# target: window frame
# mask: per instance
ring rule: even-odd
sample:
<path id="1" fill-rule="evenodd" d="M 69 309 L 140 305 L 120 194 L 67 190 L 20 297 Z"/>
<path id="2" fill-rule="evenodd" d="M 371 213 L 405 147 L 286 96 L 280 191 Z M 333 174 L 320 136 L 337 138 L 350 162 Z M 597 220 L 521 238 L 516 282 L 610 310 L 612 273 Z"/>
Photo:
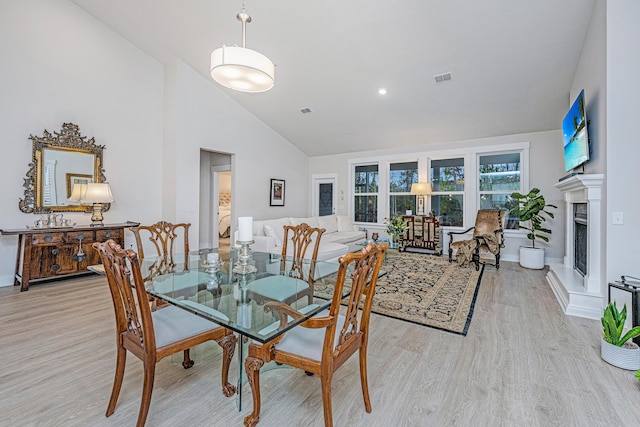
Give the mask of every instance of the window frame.
<path id="1" fill-rule="evenodd" d="M 351 202 L 350 216 L 354 221 L 354 223 L 361 224 L 378 224 L 380 215 L 381 181 L 381 167 L 380 162 L 361 162 L 363 163 L 353 164 L 351 169 L 352 175 L 350 179 L 352 197 L 350 198 Z M 362 167 L 364 166 L 376 166 L 377 168 L 378 179 L 377 186 L 377 192 L 355 192 L 356 184 L 357 167 Z M 355 216 L 356 202 L 355 204 L 356 197 L 370 197 L 375 195 L 377 202 L 377 208 L 375 222 L 361 221 L 356 221 Z"/>
<path id="2" fill-rule="evenodd" d="M 462 230 L 473 226 L 480 204 L 479 179 L 479 156 L 516 152 L 520 153 L 521 168 L 520 175 L 521 189 L 529 189 L 529 172 L 530 142 L 516 142 L 511 143 L 488 145 L 483 147 L 463 148 L 417 152 L 348 159 L 349 191 L 349 198 L 348 215 L 353 219 L 355 224 L 365 227 L 384 227 L 384 218 L 388 216 L 389 208 L 389 164 L 417 159 L 419 182 L 431 182 L 430 174 L 431 160 L 463 157 L 465 166 L 464 191 L 460 193 L 463 197 L 463 226 L 445 226 L 449 229 Z M 355 166 L 378 164 L 378 223 L 372 223 L 355 221 L 354 203 L 355 187 Z M 425 212 L 429 212 L 431 208 L 431 197 L 426 197 Z M 506 229 L 505 234 L 519 234 L 522 230 Z"/>
<path id="3" fill-rule="evenodd" d="M 521 150 L 508 150 L 508 151 L 485 153 L 477 153 L 476 158 L 476 168 L 478 172 L 477 183 L 477 203 L 479 210 L 482 204 L 481 201 L 483 195 L 506 195 L 508 200 L 511 193 L 516 192 L 523 193 L 523 154 Z M 514 154 L 519 154 L 519 162 L 520 168 L 518 172 L 519 176 L 519 189 L 503 190 L 481 190 L 480 181 L 482 175 L 481 171 L 481 158 L 485 157 L 505 155 L 511 155 Z M 517 221 L 512 228 L 507 228 L 507 224 L 502 224 L 505 230 L 517 230 Z M 511 219 L 507 213 L 507 223 Z"/>
<path id="4" fill-rule="evenodd" d="M 387 206 L 385 210 L 385 218 L 391 217 L 391 196 L 411 196 L 414 198 L 412 212 L 415 216 L 417 207 L 417 196 L 410 193 L 410 189 L 406 192 L 391 192 L 391 181 L 392 165 L 407 163 L 415 163 L 416 167 L 416 181 L 412 181 L 412 183 L 416 182 L 420 182 L 420 162 L 414 158 L 409 160 L 392 160 L 387 162 L 387 173 L 386 188 L 387 192 L 386 197 Z M 396 215 L 405 215 L 405 211 L 404 212 L 396 213 Z"/>
<path id="5" fill-rule="evenodd" d="M 468 186 L 468 167 L 469 161 L 468 156 L 460 154 L 456 155 L 446 155 L 430 158 L 427 167 L 427 174 L 429 181 L 432 185 L 432 194 L 428 197 L 427 212 L 431 212 L 433 204 L 432 196 L 457 196 L 462 195 L 462 225 L 460 226 L 448 225 L 448 227 L 464 227 L 466 217 L 465 208 L 468 204 L 466 194 Z M 434 162 L 445 160 L 453 160 L 456 159 L 462 159 L 463 175 L 463 190 L 459 191 L 436 191 L 432 181 L 431 173 Z"/>

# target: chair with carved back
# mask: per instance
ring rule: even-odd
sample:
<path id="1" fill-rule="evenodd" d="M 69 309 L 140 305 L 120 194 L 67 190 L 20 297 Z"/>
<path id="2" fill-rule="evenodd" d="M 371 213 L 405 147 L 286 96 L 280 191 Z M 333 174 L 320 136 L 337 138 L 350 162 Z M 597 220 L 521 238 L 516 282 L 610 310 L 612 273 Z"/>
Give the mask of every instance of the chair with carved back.
<path id="1" fill-rule="evenodd" d="M 301 298 L 306 296 L 309 305 L 313 303 L 313 288 L 319 244 L 325 229 L 311 227 L 305 223 L 292 226 L 284 225 L 284 237 L 281 255 L 279 274 L 260 278 L 250 283 L 248 289 L 252 297 L 258 301 L 279 301 L 289 305 Z M 293 281 L 285 277 L 293 277 L 298 280 Z"/>
<path id="2" fill-rule="evenodd" d="M 272 361 L 301 369 L 308 373 L 317 375 L 321 380 L 322 395 L 325 426 L 333 426 L 331 396 L 332 379 L 336 370 L 355 353 L 359 351 L 360 378 L 366 412 L 371 412 L 366 365 L 369 323 L 370 315 L 375 288 L 385 254 L 388 248 L 388 243 L 370 243 L 359 253 L 349 253 L 341 258 L 334 292 L 330 307 L 269 342 L 264 344 L 252 343 L 249 347 L 245 367 L 253 395 L 253 412 L 243 420 L 246 426 L 255 426 L 259 420 L 261 400 L 260 394 L 259 373 L 263 364 Z M 265 304 L 265 309 L 277 312 L 280 317 L 280 327 L 284 327 L 288 318 L 301 319 L 301 314 L 289 306 L 280 302 L 271 301 Z M 350 292 L 345 313 L 340 315 L 343 288 L 347 279 L 350 279 Z"/>
<path id="3" fill-rule="evenodd" d="M 147 268 L 149 272 L 144 279 L 147 281 L 160 274 L 170 273 L 181 269 L 185 270 L 189 270 L 189 261 L 188 257 L 189 249 L 189 240 L 188 238 L 190 223 L 180 223 L 174 224 L 164 221 L 160 221 L 152 225 L 133 227 L 129 229 L 134 233 L 139 258 L 142 262 L 148 257 L 153 257 L 155 260 L 152 265 Z M 178 253 L 185 258 L 177 260 L 175 257 Z M 148 253 L 151 249 L 155 249 L 155 253 Z M 145 254 L 145 248 L 148 250 Z"/>
<path id="4" fill-rule="evenodd" d="M 475 225 L 467 230 L 456 232 L 452 231 L 448 232 L 449 238 L 449 262 L 452 262 L 455 250 L 458 258 L 458 262 L 462 264 L 469 261 L 474 263 L 476 270 L 479 270 L 480 264 L 487 265 L 492 265 L 499 269 L 500 265 L 500 250 L 504 245 L 504 229 L 507 212 L 506 210 L 479 210 L 476 217 Z M 495 263 L 491 263 L 486 261 L 481 261 L 481 253 L 492 253 L 495 258 Z M 454 241 L 454 235 L 463 235 L 473 230 L 472 239 Z"/>
<path id="5" fill-rule="evenodd" d="M 137 255 L 131 248 L 124 250 L 112 240 L 102 243 L 94 243 L 93 248 L 97 250 L 103 263 L 114 307 L 116 323 L 116 343 L 117 347 L 116 368 L 112 391 L 106 413 L 107 417 L 113 414 L 123 381 L 127 352 L 131 353 L 143 361 L 144 373 L 142 397 L 137 422 L 137 427 L 144 426 L 148 414 L 154 382 L 156 364 L 165 357 L 183 350 L 184 355 L 183 368 L 188 369 L 194 364 L 189 355 L 189 349 L 206 341 L 214 340 L 223 348 L 222 365 L 222 390 L 225 397 L 235 394 L 235 387 L 228 382 L 229 365 L 235 350 L 236 338 L 231 331 L 180 308 L 170 305 L 152 312 L 146 293 Z"/>

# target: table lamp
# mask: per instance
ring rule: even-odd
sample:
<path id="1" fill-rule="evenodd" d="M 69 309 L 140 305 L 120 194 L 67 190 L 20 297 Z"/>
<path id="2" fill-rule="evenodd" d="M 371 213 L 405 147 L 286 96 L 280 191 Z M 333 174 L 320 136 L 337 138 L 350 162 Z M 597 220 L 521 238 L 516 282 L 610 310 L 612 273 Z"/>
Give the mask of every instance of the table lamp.
<path id="1" fill-rule="evenodd" d="M 102 212 L 103 204 L 113 202 L 114 200 L 110 187 L 108 183 L 89 183 L 84 194 L 81 198 L 81 202 L 84 203 L 93 204 L 93 213 L 91 219 L 92 223 L 91 226 L 100 226 L 104 225 Z"/>
<path id="2" fill-rule="evenodd" d="M 432 188 L 430 183 L 425 182 L 412 183 L 410 194 L 417 195 L 418 207 L 418 215 L 424 215 L 424 196 L 432 194 Z"/>

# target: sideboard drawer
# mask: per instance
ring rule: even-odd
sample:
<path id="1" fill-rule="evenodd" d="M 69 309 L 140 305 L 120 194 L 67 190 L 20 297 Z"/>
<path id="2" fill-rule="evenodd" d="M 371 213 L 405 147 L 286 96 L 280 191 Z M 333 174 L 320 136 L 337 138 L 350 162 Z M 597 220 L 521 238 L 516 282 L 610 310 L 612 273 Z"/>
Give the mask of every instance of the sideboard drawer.
<path id="1" fill-rule="evenodd" d="M 120 242 L 120 234 L 121 234 L 119 230 L 98 230 L 100 231 L 96 231 L 96 241 L 101 242 L 103 242 L 107 240 L 112 239 L 117 242 Z"/>
<path id="2" fill-rule="evenodd" d="M 67 233 L 67 243 L 76 243 L 80 241 L 80 240 L 84 243 L 90 243 L 95 241 L 94 232 L 92 231 L 71 231 Z"/>
<path id="3" fill-rule="evenodd" d="M 64 238 L 65 233 L 59 232 L 61 233 L 32 234 L 32 241 L 33 245 L 39 245 L 54 244 L 63 243 L 65 239 Z"/>

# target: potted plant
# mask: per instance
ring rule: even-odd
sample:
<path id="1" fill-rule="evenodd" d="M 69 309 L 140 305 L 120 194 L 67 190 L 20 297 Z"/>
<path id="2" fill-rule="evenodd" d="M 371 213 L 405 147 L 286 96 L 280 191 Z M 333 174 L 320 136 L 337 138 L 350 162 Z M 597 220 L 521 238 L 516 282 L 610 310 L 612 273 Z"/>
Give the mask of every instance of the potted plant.
<path id="1" fill-rule="evenodd" d="M 531 241 L 531 246 L 520 246 L 520 265 L 527 268 L 536 269 L 542 269 L 544 266 L 544 248 L 536 247 L 536 238 L 548 243 L 551 230 L 543 226 L 546 219 L 543 214 L 550 218 L 554 218 L 554 214 L 546 208 L 558 208 L 555 205 L 547 204 L 543 196 L 538 188 L 533 188 L 527 194 L 523 194 L 515 192 L 511 194 L 511 198 L 515 205 L 509 212 L 520 219 L 519 227 L 528 230 L 527 238 Z"/>
<path id="2" fill-rule="evenodd" d="M 401 216 L 393 216 L 389 218 L 385 218 L 385 225 L 387 226 L 386 230 L 388 234 L 392 236 L 393 246 L 397 248 L 397 246 L 399 239 L 399 235 L 407 232 L 409 227 L 407 223 L 403 220 Z"/>
<path id="3" fill-rule="evenodd" d="M 636 370 L 640 369 L 640 347 L 630 339 L 640 336 L 640 326 L 636 326 L 622 334 L 626 319 L 627 313 L 626 303 L 621 312 L 617 308 L 615 301 L 608 304 L 601 319 L 603 327 L 603 333 L 601 345 L 601 355 L 602 359 L 611 364 L 620 368 L 630 370 Z"/>

